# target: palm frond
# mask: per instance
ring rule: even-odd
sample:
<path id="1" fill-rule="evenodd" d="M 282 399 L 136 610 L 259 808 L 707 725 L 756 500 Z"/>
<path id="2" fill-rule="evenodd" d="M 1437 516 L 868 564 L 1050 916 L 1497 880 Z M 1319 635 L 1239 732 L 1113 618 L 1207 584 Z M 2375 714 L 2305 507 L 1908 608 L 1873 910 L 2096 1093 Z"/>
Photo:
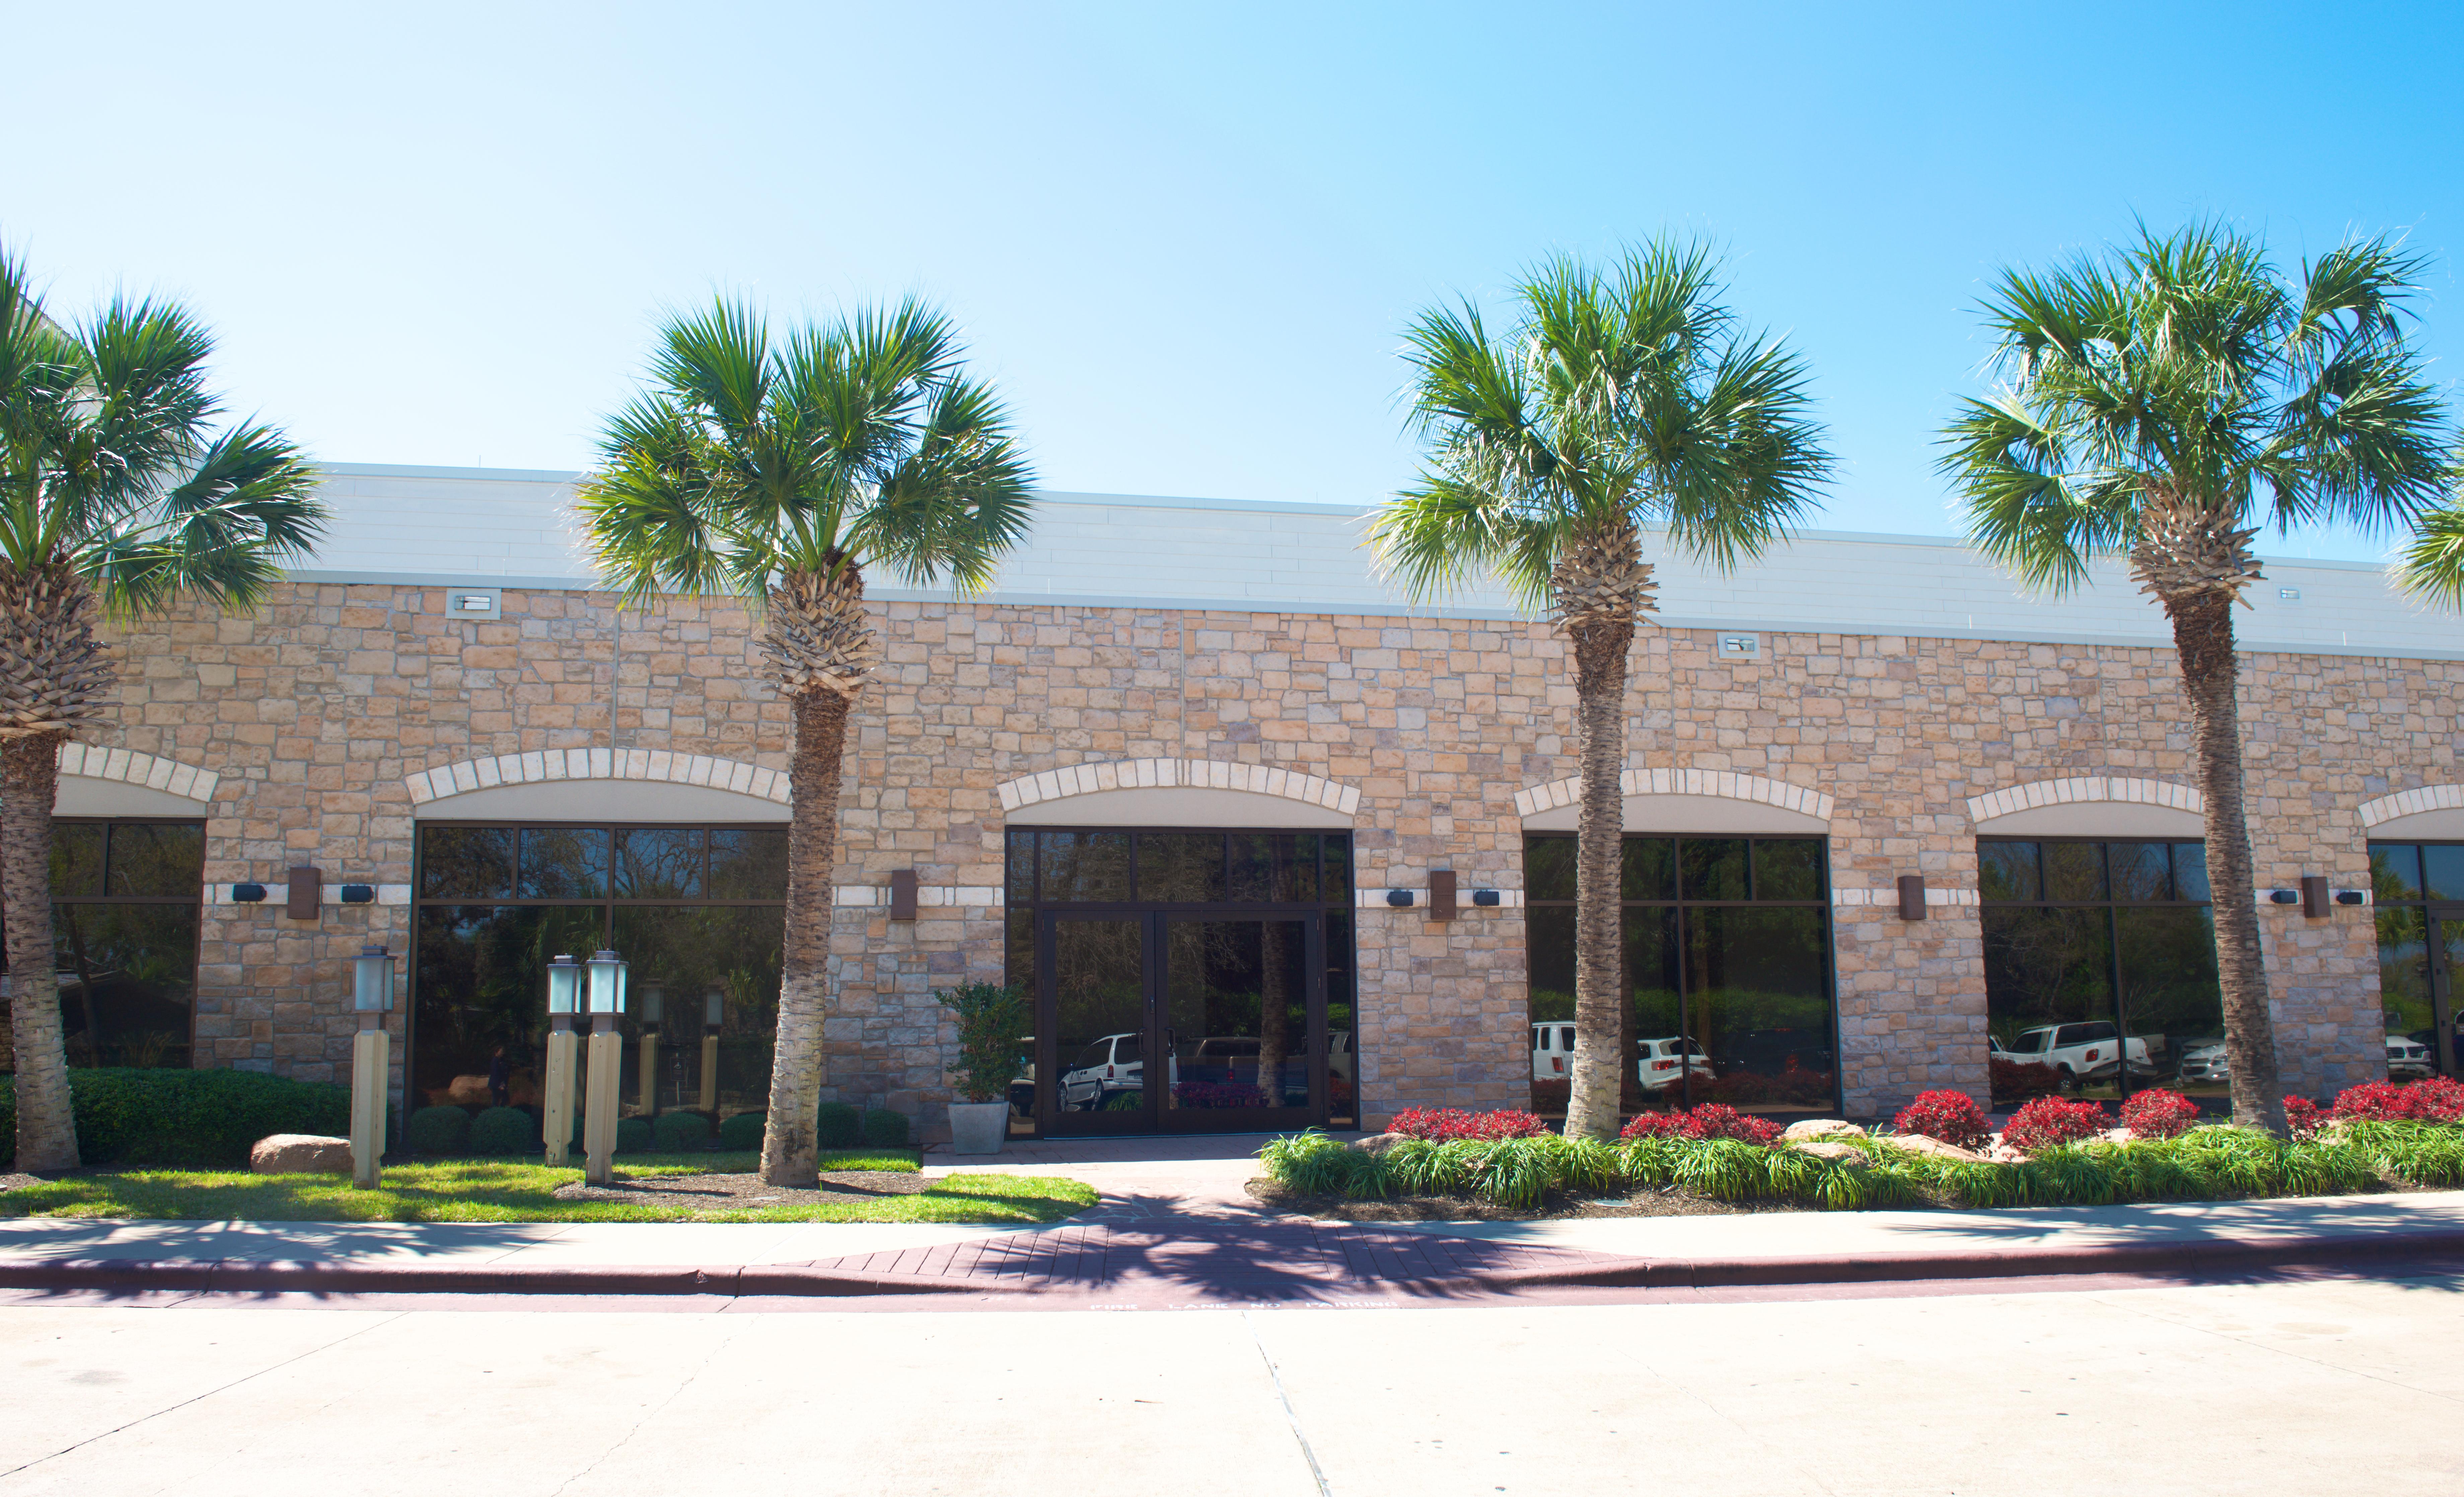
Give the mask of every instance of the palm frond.
<path id="1" fill-rule="evenodd" d="M 2399 584 L 2410 593 L 2451 607 L 2464 607 L 2464 485 L 2457 486 L 2449 503 L 2420 517 L 2413 535 L 2401 552 L 2396 571 Z"/>

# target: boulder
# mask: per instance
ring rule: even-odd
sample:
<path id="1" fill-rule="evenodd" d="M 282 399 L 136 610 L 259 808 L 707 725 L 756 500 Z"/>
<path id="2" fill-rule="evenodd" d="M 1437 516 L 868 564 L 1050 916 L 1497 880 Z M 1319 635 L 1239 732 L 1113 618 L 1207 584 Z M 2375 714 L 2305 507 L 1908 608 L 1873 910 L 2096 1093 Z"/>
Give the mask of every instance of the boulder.
<path id="1" fill-rule="evenodd" d="M 1860 1150 L 1842 1142 L 1817 1141 L 1798 1141 L 1788 1146 L 1795 1151 L 1842 1163 L 1852 1168 L 1866 1168 L 1870 1162 Z"/>
<path id="2" fill-rule="evenodd" d="M 257 1140 L 252 1148 L 251 1170 L 259 1174 L 327 1173 L 350 1174 L 353 1169 L 351 1143 L 347 1137 L 288 1134 L 277 1134 Z"/>
<path id="3" fill-rule="evenodd" d="M 1966 1149 L 1921 1134 L 1895 1134 L 1887 1140 L 1895 1146 L 1909 1152 L 1959 1162 L 1981 1162 L 1988 1157 L 1985 1154 Z"/>
<path id="4" fill-rule="evenodd" d="M 1782 1135 L 1784 1141 L 1792 1143 L 1817 1139 L 1834 1135 L 1847 1135 L 1863 1136 L 1863 1130 L 1853 1124 L 1839 1119 L 1809 1119 L 1793 1123 L 1787 1127 Z"/>
<path id="5" fill-rule="evenodd" d="M 1395 1133 L 1384 1133 L 1366 1136 L 1352 1142 L 1349 1147 L 1372 1156 L 1380 1156 L 1401 1142 L 1405 1141 L 1408 1135 Z"/>

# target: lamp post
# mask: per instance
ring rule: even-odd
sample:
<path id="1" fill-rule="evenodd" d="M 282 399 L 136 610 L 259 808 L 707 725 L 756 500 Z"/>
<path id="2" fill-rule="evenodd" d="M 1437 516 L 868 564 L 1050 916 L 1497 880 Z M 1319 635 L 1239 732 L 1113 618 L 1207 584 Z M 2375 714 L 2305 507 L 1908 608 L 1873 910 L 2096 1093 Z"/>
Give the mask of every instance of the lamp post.
<path id="1" fill-rule="evenodd" d="M 587 1065 L 584 1128 L 585 1178 L 589 1183 L 605 1184 L 612 1179 L 612 1156 L 617 1135 L 622 1040 L 615 1024 L 624 1011 L 627 963 L 612 951 L 601 950 L 587 961 L 587 1009 L 591 1022 Z"/>
<path id="2" fill-rule="evenodd" d="M 354 962 L 354 1008 L 360 1022 L 353 1051 L 350 1130 L 354 1187 L 371 1189 L 379 1186 L 382 1156 L 385 1148 L 389 1068 L 389 1036 L 385 1026 L 385 1015 L 392 1009 L 394 998 L 393 958 L 383 945 L 367 945 Z"/>
<path id="3" fill-rule="evenodd" d="M 664 988 L 660 980 L 647 979 L 642 989 L 641 1028 L 638 1044 L 638 1092 L 644 1115 L 654 1118 L 659 1112 L 657 1076 L 661 1028 L 664 1017 Z"/>
<path id="4" fill-rule="evenodd" d="M 561 1168 L 568 1163 L 573 1130 L 579 1041 L 571 1026 L 580 1007 L 583 968 L 570 954 L 559 954 L 547 965 L 547 1003 L 550 1020 L 544 1084 L 544 1118 L 545 1164 Z"/>
<path id="5" fill-rule="evenodd" d="M 699 1107 L 715 1120 L 718 1038 L 723 1020 L 723 991 L 713 986 L 707 992 L 704 1002 L 704 1024 L 699 1079 Z"/>

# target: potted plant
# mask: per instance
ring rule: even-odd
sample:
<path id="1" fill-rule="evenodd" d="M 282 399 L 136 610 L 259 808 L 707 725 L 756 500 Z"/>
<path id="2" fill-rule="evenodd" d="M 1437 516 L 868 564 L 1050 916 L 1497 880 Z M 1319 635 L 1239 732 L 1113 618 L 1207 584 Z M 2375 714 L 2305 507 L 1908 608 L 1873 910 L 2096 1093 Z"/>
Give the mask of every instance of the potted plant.
<path id="1" fill-rule="evenodd" d="M 1006 1139 L 1011 1108 L 1007 1099 L 1010 1081 L 1020 1072 L 1019 1052 L 1029 1021 L 1027 1002 L 1014 987 L 977 982 L 935 994 L 939 1002 L 953 1012 L 958 1027 L 958 1059 L 952 1070 L 957 1099 L 949 1106 L 954 1154 L 982 1155 L 999 1153 Z"/>

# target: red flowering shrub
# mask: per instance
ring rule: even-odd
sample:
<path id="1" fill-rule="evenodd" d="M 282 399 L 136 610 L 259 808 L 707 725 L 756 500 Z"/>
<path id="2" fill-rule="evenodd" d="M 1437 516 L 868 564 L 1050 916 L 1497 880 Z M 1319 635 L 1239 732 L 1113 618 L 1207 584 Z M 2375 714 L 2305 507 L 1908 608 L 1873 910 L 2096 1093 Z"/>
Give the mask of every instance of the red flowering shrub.
<path id="1" fill-rule="evenodd" d="M 2297 1096 L 2286 1096 L 2283 1102 L 2290 1134 L 2296 1138 L 2304 1138 L 2315 1134 L 2327 1119 L 2328 1113 L 2309 1099 Z"/>
<path id="2" fill-rule="evenodd" d="M 1696 1137 L 1691 1119 L 1686 1113 L 1675 1111 L 1640 1112 L 1629 1121 L 1621 1131 L 1620 1137 L 1626 1139 L 1667 1136 L 1682 1137 Z"/>
<path id="3" fill-rule="evenodd" d="M 1995 1102 L 2003 1105 L 2022 1103 L 2034 1097 L 2056 1095 L 2059 1090 L 2059 1075 L 2052 1067 L 2036 1063 L 2024 1063 L 1989 1058 L 1990 1093 Z"/>
<path id="4" fill-rule="evenodd" d="M 1765 1117 L 1739 1112 L 1729 1106 L 1705 1102 L 1689 1112 L 1647 1112 L 1637 1115 L 1622 1129 L 1620 1136 L 1627 1139 L 1666 1136 L 1698 1139 L 1727 1139 L 1766 1146 L 1778 1142 L 1783 1131 L 1781 1126 Z"/>
<path id="5" fill-rule="evenodd" d="M 2135 1137 L 2157 1139 L 2176 1137 L 2189 1130 L 2199 1118 L 2199 1108 L 2195 1102 L 2179 1092 L 2167 1090 L 2152 1089 L 2134 1093 L 2122 1105 L 2120 1121 Z"/>
<path id="6" fill-rule="evenodd" d="M 1892 1125 L 1898 1133 L 1925 1135 L 1961 1148 L 1981 1148 L 1989 1139 L 1990 1130 L 1986 1116 L 1976 1102 L 1966 1093 L 1947 1090 L 1936 1090 L 1920 1093 L 1911 1104 L 1898 1112 Z"/>
<path id="7" fill-rule="evenodd" d="M 2061 1144 L 2097 1136 L 2112 1122 L 2100 1103 L 2039 1097 L 2019 1108 L 2003 1130 L 2002 1143 L 2029 1155 Z"/>
<path id="8" fill-rule="evenodd" d="M 1454 1109 L 1413 1109 L 1399 1111 L 1389 1124 L 1389 1132 L 1434 1141 L 1447 1141 L 1459 1139 L 1487 1140 L 1542 1135 L 1550 1131 L 1542 1119 L 1528 1112 L 1509 1110 L 1477 1112 Z"/>
<path id="9" fill-rule="evenodd" d="M 2405 1120 L 2453 1122 L 2464 1118 L 2464 1085 L 2446 1077 L 2430 1077 L 2404 1085 L 2384 1080 L 2351 1088 L 2337 1095 L 2332 1113 L 2338 1119 L 2377 1121 Z"/>

